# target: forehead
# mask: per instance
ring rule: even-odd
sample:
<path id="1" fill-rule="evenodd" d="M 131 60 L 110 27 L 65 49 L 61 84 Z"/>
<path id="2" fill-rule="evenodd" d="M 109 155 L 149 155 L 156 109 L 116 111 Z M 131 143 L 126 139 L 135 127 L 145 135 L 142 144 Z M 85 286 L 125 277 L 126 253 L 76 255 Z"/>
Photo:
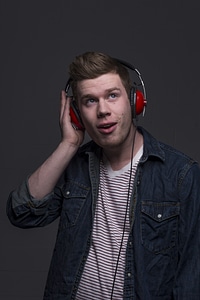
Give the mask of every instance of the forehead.
<path id="1" fill-rule="evenodd" d="M 83 95 L 88 94 L 94 94 L 98 92 L 103 92 L 108 90 L 117 88 L 120 89 L 124 89 L 122 82 L 118 74 L 114 73 L 106 73 L 108 74 L 104 74 L 96 78 L 92 79 L 87 79 L 77 82 L 77 89 L 78 95 L 82 97 Z"/>

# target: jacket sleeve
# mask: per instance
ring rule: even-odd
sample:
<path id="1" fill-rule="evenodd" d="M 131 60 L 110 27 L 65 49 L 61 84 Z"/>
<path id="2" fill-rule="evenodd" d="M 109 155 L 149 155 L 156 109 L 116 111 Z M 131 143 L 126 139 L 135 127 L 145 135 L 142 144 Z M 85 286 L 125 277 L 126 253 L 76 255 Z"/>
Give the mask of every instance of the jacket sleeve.
<path id="1" fill-rule="evenodd" d="M 180 195 L 181 211 L 180 215 L 179 238 L 179 261 L 177 270 L 176 275 L 176 279 L 174 289 L 174 299 L 188 300 L 189 299 L 196 300 L 200 300 L 200 169 L 197 164 L 193 164 L 187 173 L 182 179 L 182 181 L 180 184 Z"/>
<path id="2" fill-rule="evenodd" d="M 12 224 L 18 227 L 24 228 L 28 228 L 44 226 L 54 221 L 58 217 L 60 213 L 61 201 L 62 198 L 59 193 L 56 193 L 56 189 L 50 194 L 39 200 L 33 198 L 30 194 L 28 186 L 28 180 L 25 180 L 18 188 L 10 193 L 7 203 L 7 215 L 9 219 Z"/>

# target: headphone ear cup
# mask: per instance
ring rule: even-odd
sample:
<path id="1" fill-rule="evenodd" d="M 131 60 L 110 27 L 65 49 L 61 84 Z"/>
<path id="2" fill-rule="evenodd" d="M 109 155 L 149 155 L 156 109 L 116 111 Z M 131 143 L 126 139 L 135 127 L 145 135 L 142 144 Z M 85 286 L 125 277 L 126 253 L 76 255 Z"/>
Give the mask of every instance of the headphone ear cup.
<path id="1" fill-rule="evenodd" d="M 130 104 L 132 113 L 132 117 L 134 120 L 136 116 L 135 105 L 135 89 L 133 86 L 130 91 Z"/>
<path id="2" fill-rule="evenodd" d="M 138 90 L 134 93 L 136 94 L 135 99 L 135 109 L 136 115 L 138 115 L 142 113 L 144 111 L 146 104 L 147 103 L 145 98 L 144 97 L 143 93 L 140 91 Z"/>
<path id="3" fill-rule="evenodd" d="M 132 118 L 135 119 L 137 115 L 140 115 L 144 110 L 147 102 L 144 97 L 143 93 L 139 90 L 136 90 L 133 86 L 130 91 L 130 102 L 132 113 Z"/>
<path id="4" fill-rule="evenodd" d="M 80 113 L 75 101 L 76 100 L 72 100 L 70 104 L 70 113 L 72 125 L 75 126 L 73 127 L 80 130 L 84 130 L 84 125 L 83 125 Z"/>

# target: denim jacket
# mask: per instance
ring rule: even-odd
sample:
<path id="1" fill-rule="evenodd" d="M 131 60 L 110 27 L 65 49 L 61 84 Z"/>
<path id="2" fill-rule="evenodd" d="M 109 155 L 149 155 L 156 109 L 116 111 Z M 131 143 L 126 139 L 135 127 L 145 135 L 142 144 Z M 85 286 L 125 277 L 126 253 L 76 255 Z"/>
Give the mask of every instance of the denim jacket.
<path id="1" fill-rule="evenodd" d="M 189 157 L 169 146 L 159 142 L 141 127 L 137 129 L 144 135 L 144 151 L 138 166 L 129 211 L 131 230 L 127 244 L 123 299 L 150 300 L 200 300 L 200 169 L 198 164 Z M 101 155 L 101 149 L 92 141 L 82 146 L 72 160 L 52 193 L 41 200 L 32 199 L 26 181 L 16 190 L 11 193 L 7 206 L 7 213 L 10 220 L 15 226 L 26 228 L 46 225 L 60 217 L 57 237 L 44 295 L 44 300 L 62 300 L 75 299 L 77 289 L 89 250 L 96 203 L 98 195 L 99 173 L 99 159 Z"/>

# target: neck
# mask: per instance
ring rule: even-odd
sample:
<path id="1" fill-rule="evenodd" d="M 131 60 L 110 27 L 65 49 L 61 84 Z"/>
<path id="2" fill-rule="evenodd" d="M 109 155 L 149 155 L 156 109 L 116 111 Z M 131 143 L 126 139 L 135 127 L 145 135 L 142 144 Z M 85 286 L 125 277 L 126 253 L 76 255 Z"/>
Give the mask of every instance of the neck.
<path id="1" fill-rule="evenodd" d="M 106 157 L 110 164 L 112 169 L 115 170 L 119 170 L 129 163 L 139 150 L 143 144 L 143 137 L 134 127 L 134 131 L 130 141 L 126 147 L 119 147 L 119 149 L 118 150 L 115 146 L 111 149 L 103 149 L 103 155 Z"/>

